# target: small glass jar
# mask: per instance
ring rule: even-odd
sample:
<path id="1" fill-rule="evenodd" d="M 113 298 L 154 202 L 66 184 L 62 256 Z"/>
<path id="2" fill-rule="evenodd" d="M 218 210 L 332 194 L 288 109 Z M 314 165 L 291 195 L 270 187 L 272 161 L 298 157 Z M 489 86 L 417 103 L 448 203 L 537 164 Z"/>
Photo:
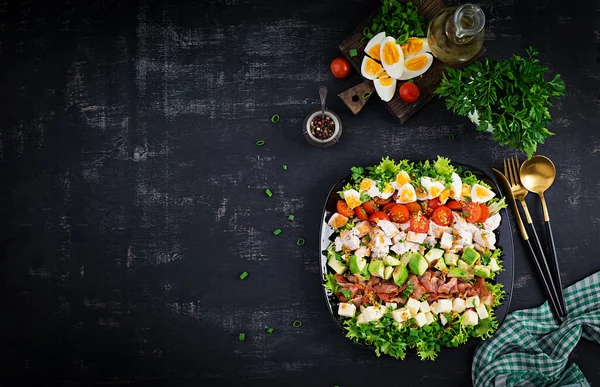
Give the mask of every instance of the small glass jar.
<path id="1" fill-rule="evenodd" d="M 332 146 L 338 143 L 342 133 L 342 123 L 339 117 L 332 111 L 328 109 L 325 109 L 325 118 L 318 121 L 318 117 L 322 117 L 322 111 L 319 109 L 308 114 L 303 123 L 303 133 L 306 139 L 311 145 L 324 148 Z M 322 133 L 327 133 L 326 138 Z M 317 123 L 321 121 L 321 125 Z"/>

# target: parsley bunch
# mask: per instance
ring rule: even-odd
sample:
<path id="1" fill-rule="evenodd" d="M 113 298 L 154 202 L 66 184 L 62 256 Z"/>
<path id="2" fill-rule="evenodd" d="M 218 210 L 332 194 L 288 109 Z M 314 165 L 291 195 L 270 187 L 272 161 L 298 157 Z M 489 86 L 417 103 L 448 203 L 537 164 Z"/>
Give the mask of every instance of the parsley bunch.
<path id="1" fill-rule="evenodd" d="M 386 36 L 391 36 L 396 38 L 396 43 L 403 44 L 407 42 L 409 37 L 425 37 L 427 30 L 427 23 L 422 15 L 419 14 L 417 8 L 411 1 L 404 4 L 396 0 L 382 0 L 382 5 L 380 10 L 374 18 L 371 27 L 367 27 L 363 30 L 364 40 L 370 39 L 379 32 L 385 31 Z"/>
<path id="2" fill-rule="evenodd" d="M 536 150 L 538 143 L 542 143 L 549 136 L 554 134 L 546 128 L 551 119 L 548 108 L 552 105 L 551 98 L 565 96 L 565 84 L 558 73 L 551 81 L 544 80 L 548 68 L 541 65 L 537 59 L 538 53 L 532 46 L 527 51 L 528 57 L 524 58 L 516 55 L 507 60 L 478 62 L 458 71 L 448 67 L 439 87 L 435 92 L 446 99 L 446 108 L 464 116 L 472 115 L 477 112 L 479 121 L 477 131 L 487 131 L 489 126 L 493 127 L 492 137 L 501 145 L 522 150 L 530 158 Z"/>

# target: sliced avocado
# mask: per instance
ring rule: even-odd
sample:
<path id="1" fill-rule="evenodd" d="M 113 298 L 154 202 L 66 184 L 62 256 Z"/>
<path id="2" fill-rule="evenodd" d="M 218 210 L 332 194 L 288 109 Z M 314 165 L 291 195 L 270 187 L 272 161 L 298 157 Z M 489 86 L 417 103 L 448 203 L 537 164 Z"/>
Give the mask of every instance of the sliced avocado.
<path id="1" fill-rule="evenodd" d="M 467 272 L 468 273 L 472 272 L 473 270 L 472 266 L 462 260 L 459 260 L 457 266 L 459 268 Z"/>
<path id="2" fill-rule="evenodd" d="M 401 264 L 400 260 L 388 255 L 383 260 L 384 264 L 387 266 L 397 266 Z"/>
<path id="3" fill-rule="evenodd" d="M 351 256 L 350 257 L 350 262 L 349 264 L 351 273 L 357 275 L 355 274 L 360 274 L 365 268 L 367 266 L 367 262 L 365 258 L 358 258 L 357 256 L 353 255 Z"/>
<path id="4" fill-rule="evenodd" d="M 399 266 L 394 269 L 393 274 L 393 278 L 396 285 L 401 286 L 405 283 L 407 279 L 409 274 L 408 269 L 404 266 Z"/>
<path id="5" fill-rule="evenodd" d="M 347 266 L 346 266 L 340 261 L 336 259 L 334 258 L 336 257 L 331 257 L 328 261 L 328 266 L 329 266 L 338 274 L 342 274 L 347 270 Z"/>
<path id="6" fill-rule="evenodd" d="M 456 266 L 459 259 L 460 258 L 458 254 L 452 253 L 446 253 L 444 256 L 445 264 L 448 266 Z"/>
<path id="7" fill-rule="evenodd" d="M 443 259 L 439 259 L 435 265 L 435 267 L 436 269 L 445 273 L 447 273 L 448 269 Z"/>
<path id="8" fill-rule="evenodd" d="M 467 264 L 472 265 L 480 258 L 480 254 L 477 251 L 470 247 L 467 247 L 463 252 L 461 259 L 467 263 Z"/>
<path id="9" fill-rule="evenodd" d="M 409 251 L 409 252 L 404 253 L 400 259 L 401 265 L 406 266 L 407 266 L 412 256 L 413 252 Z"/>
<path id="10" fill-rule="evenodd" d="M 384 276 L 383 278 L 387 280 L 390 279 L 393 273 L 394 269 L 394 267 L 390 266 L 386 266 L 384 272 Z"/>
<path id="11" fill-rule="evenodd" d="M 371 277 L 371 275 L 368 269 L 368 265 L 365 265 L 364 269 L 359 274 L 355 275 L 360 279 L 366 281 L 368 281 Z"/>
<path id="12" fill-rule="evenodd" d="M 468 277 L 468 273 L 464 270 L 457 267 L 455 267 L 450 269 L 449 268 L 447 276 L 450 277 L 455 277 L 464 278 Z"/>
<path id="13" fill-rule="evenodd" d="M 500 268 L 496 259 L 497 258 L 492 258 L 490 261 L 489 265 L 492 271 L 495 272 L 500 271 Z"/>
<path id="14" fill-rule="evenodd" d="M 384 277 L 384 269 L 385 269 L 383 261 L 379 260 L 372 260 L 369 264 L 368 271 L 369 271 L 371 275 L 382 278 Z"/>
<path id="15" fill-rule="evenodd" d="M 410 259 L 409 263 L 409 267 L 410 271 L 418 276 L 420 276 L 426 271 L 428 267 L 428 263 L 422 255 L 418 253 L 413 253 Z"/>
<path id="16" fill-rule="evenodd" d="M 444 253 L 444 251 L 440 249 L 434 248 L 433 248 L 426 253 L 424 257 L 427 261 L 429 265 L 435 264 L 442 257 Z"/>
<path id="17" fill-rule="evenodd" d="M 491 272 L 492 272 L 490 267 L 481 265 L 475 265 L 474 268 L 474 275 L 477 276 L 484 278 L 490 278 L 492 277 Z"/>

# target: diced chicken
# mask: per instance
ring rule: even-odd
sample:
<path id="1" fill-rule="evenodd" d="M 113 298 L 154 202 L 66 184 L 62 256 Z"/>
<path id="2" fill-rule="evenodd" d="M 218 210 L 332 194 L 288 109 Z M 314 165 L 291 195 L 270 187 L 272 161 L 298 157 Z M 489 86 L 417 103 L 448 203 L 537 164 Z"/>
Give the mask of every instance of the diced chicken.
<path id="1" fill-rule="evenodd" d="M 491 231 L 492 231 L 499 227 L 501 220 L 501 215 L 498 213 L 488 218 L 483 224 L 484 229 Z"/>
<path id="2" fill-rule="evenodd" d="M 458 235 L 459 237 L 457 241 L 456 241 L 461 247 L 465 246 L 470 245 L 473 243 L 473 235 L 471 232 L 463 230 L 458 230 Z"/>
<path id="3" fill-rule="evenodd" d="M 328 221 L 328 225 L 335 229 L 337 229 L 344 226 L 348 221 L 348 217 L 342 215 L 336 212 L 332 216 Z"/>
<path id="4" fill-rule="evenodd" d="M 437 240 L 435 236 L 432 236 L 430 235 L 425 238 L 424 243 L 428 244 L 430 247 L 434 247 L 437 243 Z"/>
<path id="5" fill-rule="evenodd" d="M 341 241 L 342 243 L 342 247 L 351 250 L 355 250 L 359 248 L 360 246 L 360 240 L 358 236 L 356 234 L 349 230 L 344 230 L 340 235 Z"/>
<path id="6" fill-rule="evenodd" d="M 475 232 L 478 228 L 473 224 L 466 221 L 462 216 L 455 212 L 453 213 L 454 219 L 454 223 L 453 227 L 458 231 L 463 231 L 470 232 L 471 234 Z"/>
<path id="7" fill-rule="evenodd" d="M 342 250 L 342 242 L 340 236 L 336 237 L 335 242 L 334 240 L 335 246 L 335 251 L 338 252 Z"/>
<path id="8" fill-rule="evenodd" d="M 354 253 L 355 256 L 356 254 L 356 257 L 360 259 L 360 258 L 367 257 L 370 255 L 370 248 L 366 246 L 360 246 Z"/>
<path id="9" fill-rule="evenodd" d="M 400 229 L 405 232 L 410 229 L 410 222 L 405 222 L 400 225 Z"/>
<path id="10" fill-rule="evenodd" d="M 375 246 L 390 246 L 392 243 L 391 238 L 390 238 L 381 231 L 376 229 L 372 235 L 371 238 L 372 244 Z"/>
<path id="11" fill-rule="evenodd" d="M 378 220 L 377 224 L 390 239 L 399 233 L 399 231 L 390 221 L 386 220 Z"/>
<path id="12" fill-rule="evenodd" d="M 476 243 L 482 246 L 491 250 L 495 249 L 496 238 L 495 234 L 491 231 L 485 230 L 477 230 L 475 233 L 474 238 L 473 238 L 475 242 Z"/>
<path id="13" fill-rule="evenodd" d="M 371 257 L 374 258 L 383 258 L 389 254 L 390 247 L 385 245 L 383 246 L 377 246 L 372 248 L 371 251 Z"/>
<path id="14" fill-rule="evenodd" d="M 419 243 L 423 243 L 428 234 L 424 233 L 417 233 L 410 231 L 409 231 L 407 235 L 407 236 L 406 240 L 410 242 Z"/>
<path id="15" fill-rule="evenodd" d="M 399 231 L 399 233 L 395 235 L 392 239 L 392 242 L 395 244 L 399 243 L 406 240 L 406 238 L 407 234 L 405 232 L 401 231 Z"/>
<path id="16" fill-rule="evenodd" d="M 362 221 L 355 225 L 354 229 L 358 232 L 358 236 L 361 237 L 368 234 L 372 232 L 373 228 L 368 221 Z"/>
<path id="17" fill-rule="evenodd" d="M 440 243 L 440 247 L 443 249 L 451 249 L 453 244 L 453 235 L 446 232 L 444 232 L 441 237 Z"/>
<path id="18" fill-rule="evenodd" d="M 440 226 L 435 223 L 436 222 L 430 221 L 429 232 L 428 230 L 428 235 L 433 236 L 438 239 L 441 238 L 442 234 L 449 229 L 447 228 L 449 227 Z"/>

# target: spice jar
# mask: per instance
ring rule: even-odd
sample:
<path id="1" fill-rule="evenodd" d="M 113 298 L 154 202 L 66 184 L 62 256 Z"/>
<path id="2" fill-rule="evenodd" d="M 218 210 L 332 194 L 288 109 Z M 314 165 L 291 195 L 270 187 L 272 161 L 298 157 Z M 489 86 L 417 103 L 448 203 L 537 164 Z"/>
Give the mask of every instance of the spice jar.
<path id="1" fill-rule="evenodd" d="M 342 132 L 342 124 L 340 119 L 335 113 L 328 109 L 325 109 L 325 117 L 322 110 L 317 110 L 310 113 L 305 119 L 303 125 L 303 134 L 308 142 L 317 147 L 323 147 L 323 148 L 332 146 L 339 142 Z"/>

